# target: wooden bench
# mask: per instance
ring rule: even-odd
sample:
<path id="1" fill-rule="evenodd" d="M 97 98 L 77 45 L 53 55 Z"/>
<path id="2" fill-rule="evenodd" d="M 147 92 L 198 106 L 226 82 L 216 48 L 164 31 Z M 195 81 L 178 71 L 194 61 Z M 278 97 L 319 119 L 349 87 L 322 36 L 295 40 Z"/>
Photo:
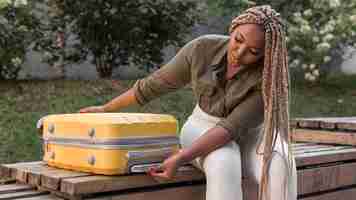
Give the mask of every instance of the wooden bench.
<path id="1" fill-rule="evenodd" d="M 335 144 L 356 145 L 356 117 L 340 117 L 338 118 L 298 118 L 291 121 L 291 123 L 294 128 L 292 136 L 292 140 L 296 142 L 310 142 L 331 144 Z"/>
<path id="2" fill-rule="evenodd" d="M 205 200 L 205 188 L 204 175 L 194 168 L 179 172 L 178 177 L 171 181 L 156 179 L 144 174 L 140 174 L 121 176 L 103 176 L 52 168 L 45 165 L 41 162 L 28 162 L 0 165 L 0 200 L 7 199 L 45 200 L 64 199 L 76 200 L 80 199 L 103 200 L 161 200 L 165 199 L 174 200 Z M 352 200 L 356 194 L 356 147 L 350 146 L 356 144 L 356 118 L 322 118 L 304 119 L 300 118 L 291 121 L 293 128 L 292 134 L 293 142 L 293 153 L 296 159 L 298 178 L 298 200 Z M 248 191 L 247 183 L 243 180 L 244 191 Z M 251 198 L 243 198 L 249 200 L 255 200 Z"/>
<path id="3" fill-rule="evenodd" d="M 161 200 L 169 198 L 171 200 L 185 199 L 186 200 L 203 200 L 205 191 L 204 177 L 202 173 L 195 169 L 188 170 L 180 172 L 176 179 L 172 181 L 168 181 L 156 179 L 144 174 L 140 174 L 123 176 L 102 176 L 53 168 L 46 166 L 41 162 L 29 162 L 4 165 L 0 166 L 0 174 L 4 185 L 0 185 L 0 200 L 5 199 L 24 199 L 28 200 L 37 199 L 45 200 L 56 199 L 77 199 L 114 200 Z M 298 199 L 303 200 L 349 200 L 356 195 L 356 148 L 351 146 L 341 145 L 330 145 L 311 143 L 295 143 L 293 146 L 293 152 L 296 158 L 298 173 Z"/>

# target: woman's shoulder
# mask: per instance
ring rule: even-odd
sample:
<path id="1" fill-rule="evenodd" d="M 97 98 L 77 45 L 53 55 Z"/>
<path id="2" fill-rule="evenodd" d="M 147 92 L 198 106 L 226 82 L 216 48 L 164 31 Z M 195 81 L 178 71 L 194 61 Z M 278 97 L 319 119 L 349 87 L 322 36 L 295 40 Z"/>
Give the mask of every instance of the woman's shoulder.
<path id="1" fill-rule="evenodd" d="M 207 34 L 198 37 L 191 41 L 194 43 L 201 44 L 205 46 L 207 45 L 211 46 L 212 45 L 217 45 L 225 43 L 228 39 L 229 41 L 229 36 L 225 35 L 211 34 Z"/>

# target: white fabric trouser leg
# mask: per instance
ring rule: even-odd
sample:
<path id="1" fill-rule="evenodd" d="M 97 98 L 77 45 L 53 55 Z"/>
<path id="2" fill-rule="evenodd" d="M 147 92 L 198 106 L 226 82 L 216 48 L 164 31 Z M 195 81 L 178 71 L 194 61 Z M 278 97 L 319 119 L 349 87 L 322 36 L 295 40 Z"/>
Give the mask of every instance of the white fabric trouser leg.
<path id="1" fill-rule="evenodd" d="M 207 183 L 206 188 L 206 200 L 243 200 L 242 179 L 242 174 L 257 185 L 260 181 L 262 156 L 256 154 L 257 141 L 260 132 L 260 128 L 249 130 L 245 141 L 242 141 L 240 146 L 233 141 L 207 155 L 205 158 L 198 158 L 191 163 L 201 169 L 205 174 Z M 183 148 L 191 146 L 193 142 L 208 130 L 216 125 L 220 120 L 219 118 L 209 115 L 196 106 L 192 114 L 182 128 L 180 136 L 180 141 Z M 271 163 L 269 190 L 270 200 L 284 200 L 281 186 L 285 185 L 286 175 L 284 172 L 286 167 L 285 162 L 279 154 L 275 154 Z M 297 200 L 296 189 L 296 171 L 295 169 L 287 187 L 288 192 L 288 196 L 286 200 Z M 278 153 L 282 147 L 277 147 Z M 253 200 L 252 198 L 244 200 Z M 257 194 L 257 190 L 254 192 Z M 282 146 L 278 144 L 278 139 L 277 145 Z"/>

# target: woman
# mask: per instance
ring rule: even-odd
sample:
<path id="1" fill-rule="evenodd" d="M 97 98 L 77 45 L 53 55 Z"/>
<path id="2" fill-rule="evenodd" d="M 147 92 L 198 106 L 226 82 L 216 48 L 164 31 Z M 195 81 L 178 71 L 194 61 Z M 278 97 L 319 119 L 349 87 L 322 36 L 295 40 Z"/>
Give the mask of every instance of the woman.
<path id="1" fill-rule="evenodd" d="M 151 75 L 144 79 L 137 81 L 133 88 L 104 105 L 85 108 L 79 112 L 110 112 L 134 104 L 142 105 L 159 96 L 182 87 L 190 82 L 198 102 L 192 114 L 182 128 L 180 138 L 182 149 L 177 153 L 166 159 L 160 168 L 151 170 L 151 175 L 166 178 L 172 178 L 176 172 L 178 167 L 184 163 L 191 162 L 205 173 L 207 181 L 207 188 L 206 199 L 211 200 L 231 200 L 242 199 L 242 176 L 259 185 L 258 199 L 287 200 L 297 200 L 295 162 L 290 149 L 288 96 L 289 80 L 285 34 L 279 15 L 268 6 L 261 6 L 248 9 L 244 13 L 233 20 L 230 29 L 230 37 L 217 35 L 209 35 L 198 38 L 186 44 L 170 62 Z"/>

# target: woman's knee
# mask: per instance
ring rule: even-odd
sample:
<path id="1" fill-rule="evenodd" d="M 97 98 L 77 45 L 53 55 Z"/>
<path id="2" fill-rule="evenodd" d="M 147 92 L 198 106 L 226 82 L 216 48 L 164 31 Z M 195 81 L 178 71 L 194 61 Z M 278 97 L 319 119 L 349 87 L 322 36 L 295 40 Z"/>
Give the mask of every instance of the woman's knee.
<path id="1" fill-rule="evenodd" d="M 208 154 L 203 160 L 203 165 L 204 171 L 207 177 L 207 178 L 212 177 L 220 177 L 231 178 L 236 180 L 241 181 L 241 159 L 240 150 L 237 144 L 233 144 L 231 143 Z"/>

